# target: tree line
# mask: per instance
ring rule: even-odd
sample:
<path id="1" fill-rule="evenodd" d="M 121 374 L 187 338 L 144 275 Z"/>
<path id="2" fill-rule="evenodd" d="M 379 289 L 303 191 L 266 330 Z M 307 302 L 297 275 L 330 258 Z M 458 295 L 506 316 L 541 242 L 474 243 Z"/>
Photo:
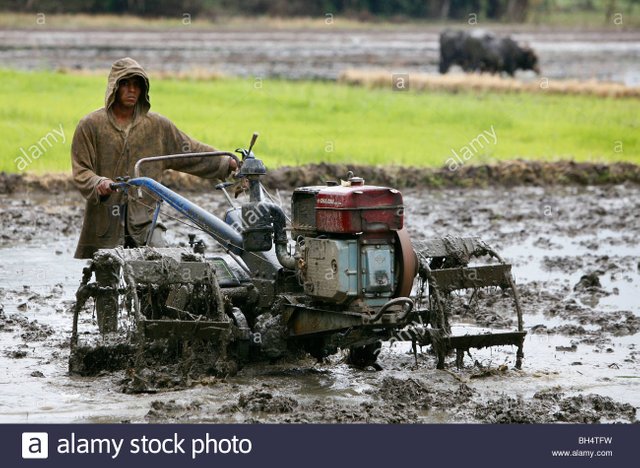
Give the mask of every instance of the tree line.
<path id="1" fill-rule="evenodd" d="M 525 21 L 532 10 L 549 12 L 555 8 L 574 8 L 588 10 L 600 9 L 607 14 L 619 7 L 640 2 L 640 0 L 578 0 L 571 2 L 564 0 L 64 0 L 4 0 L 1 9 L 22 12 L 110 14 L 128 14 L 153 17 L 171 17 L 187 13 L 194 17 L 200 16 L 213 19 L 217 17 L 230 15 L 283 17 L 341 15 L 363 20 L 393 19 L 449 19 L 458 20 L 473 17 L 499 21 L 520 22 Z"/>

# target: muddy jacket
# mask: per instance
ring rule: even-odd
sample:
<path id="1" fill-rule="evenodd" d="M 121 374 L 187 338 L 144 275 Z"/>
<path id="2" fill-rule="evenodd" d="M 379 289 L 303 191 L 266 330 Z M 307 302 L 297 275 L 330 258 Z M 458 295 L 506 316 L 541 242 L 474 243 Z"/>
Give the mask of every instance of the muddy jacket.
<path id="1" fill-rule="evenodd" d="M 71 153 L 74 182 L 86 201 L 85 215 L 79 242 L 75 254 L 75 258 L 89 258 L 97 249 L 115 247 L 124 243 L 124 213 L 126 213 L 127 228 L 134 241 L 139 245 L 143 244 L 150 226 L 154 202 L 148 194 L 140 202 L 132 195 L 127 199 L 119 192 L 102 198 L 95 189 L 102 180 L 125 176 L 133 177 L 135 163 L 140 159 L 148 156 L 207 151 L 213 151 L 212 147 L 201 143 L 184 134 L 168 119 L 158 114 L 150 112 L 149 81 L 145 71 L 132 59 L 126 58 L 114 62 L 109 76 L 104 107 L 84 117 L 78 124 L 73 139 Z M 149 163 L 144 166 L 141 175 L 159 180 L 165 169 L 172 169 L 206 178 L 225 178 L 229 171 L 229 157 L 188 159 L 164 162 Z M 128 129 L 120 128 L 111 112 L 120 80 L 138 75 L 145 81 L 135 112 L 133 120 Z"/>

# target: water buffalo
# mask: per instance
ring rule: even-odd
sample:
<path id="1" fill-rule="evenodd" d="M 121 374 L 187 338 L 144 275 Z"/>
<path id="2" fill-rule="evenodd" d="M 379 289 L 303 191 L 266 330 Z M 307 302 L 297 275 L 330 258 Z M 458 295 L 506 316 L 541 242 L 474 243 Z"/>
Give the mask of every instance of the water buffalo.
<path id="1" fill-rule="evenodd" d="M 538 58 L 534 51 L 528 46 L 520 45 L 509 37 L 497 37 L 492 33 L 482 30 L 474 30 L 470 32 L 446 30 L 440 34 L 440 60 L 439 69 L 440 73 L 446 73 L 451 65 L 457 64 L 465 71 L 475 71 L 497 73 L 504 71 L 512 77 L 517 69 L 530 70 L 540 73 L 538 65 Z"/>

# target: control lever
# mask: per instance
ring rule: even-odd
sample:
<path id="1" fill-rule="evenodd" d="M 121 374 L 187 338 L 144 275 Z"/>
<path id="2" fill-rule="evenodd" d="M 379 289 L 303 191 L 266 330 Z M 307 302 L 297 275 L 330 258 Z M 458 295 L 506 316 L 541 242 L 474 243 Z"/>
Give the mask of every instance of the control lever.
<path id="1" fill-rule="evenodd" d="M 259 133 L 258 132 L 254 132 L 252 136 L 252 137 L 248 151 L 249 154 L 251 154 L 252 149 L 256 142 L 259 135 Z"/>
<path id="2" fill-rule="evenodd" d="M 120 177 L 116 177 L 116 182 L 111 183 L 109 184 L 109 188 L 114 191 L 117 191 L 122 188 L 123 183 L 127 182 L 130 178 L 129 176 L 122 176 Z"/>
<path id="3" fill-rule="evenodd" d="M 245 159 L 251 156 L 252 156 L 252 149 L 256 142 L 259 135 L 259 133 L 258 132 L 254 132 L 251 139 L 249 149 L 245 149 L 239 148 L 234 151 L 242 155 L 242 161 L 244 162 Z"/>
<path id="4" fill-rule="evenodd" d="M 194 253 L 204 254 L 204 253 L 206 249 L 206 245 L 202 239 L 200 239 L 196 240 L 196 234 L 190 233 L 188 234 L 189 242 L 189 246 L 193 249 Z"/>
<path id="5" fill-rule="evenodd" d="M 229 194 L 226 189 L 228 187 L 235 185 L 235 183 L 233 182 L 222 182 L 224 183 L 217 184 L 215 187 L 216 190 L 221 190 L 232 208 L 236 208 Z"/>

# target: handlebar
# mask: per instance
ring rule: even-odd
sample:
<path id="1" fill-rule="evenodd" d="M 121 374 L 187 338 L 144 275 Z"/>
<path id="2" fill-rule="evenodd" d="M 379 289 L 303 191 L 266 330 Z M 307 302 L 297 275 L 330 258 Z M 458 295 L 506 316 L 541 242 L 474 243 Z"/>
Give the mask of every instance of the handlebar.
<path id="1" fill-rule="evenodd" d="M 117 181 L 119 182 L 114 182 L 109 184 L 109 188 L 114 192 L 119 190 L 124 189 L 130 185 L 125 181 Z"/>
<path id="2" fill-rule="evenodd" d="M 214 152 L 184 153 L 148 157 L 144 158 L 137 161 L 134 168 L 134 175 L 136 178 L 140 177 L 140 165 L 152 162 L 173 160 L 203 157 L 218 157 L 227 156 L 235 160 L 239 168 L 242 163 L 238 157 L 233 153 L 225 151 L 212 151 Z"/>
<path id="3" fill-rule="evenodd" d="M 249 150 L 235 150 L 243 155 L 242 160 L 234 153 L 226 151 L 217 151 L 193 153 L 183 153 L 149 157 L 143 158 L 137 161 L 134 168 L 134 177 L 139 179 L 142 164 L 161 161 L 202 157 L 221 157 L 226 156 L 231 158 L 236 162 L 237 170 L 241 168 L 246 157 L 252 154 L 251 150 L 255 144 L 259 134 L 254 131 L 250 144 Z M 118 182 L 110 183 L 109 188 L 113 191 L 117 191 L 120 189 L 126 189 L 129 185 L 126 180 L 122 180 L 122 178 L 117 178 Z M 223 190 L 233 183 L 225 183 L 216 185 L 216 189 Z M 234 172 L 233 177 L 237 178 L 238 174 Z M 139 190 L 139 196 L 141 196 L 140 188 Z"/>

